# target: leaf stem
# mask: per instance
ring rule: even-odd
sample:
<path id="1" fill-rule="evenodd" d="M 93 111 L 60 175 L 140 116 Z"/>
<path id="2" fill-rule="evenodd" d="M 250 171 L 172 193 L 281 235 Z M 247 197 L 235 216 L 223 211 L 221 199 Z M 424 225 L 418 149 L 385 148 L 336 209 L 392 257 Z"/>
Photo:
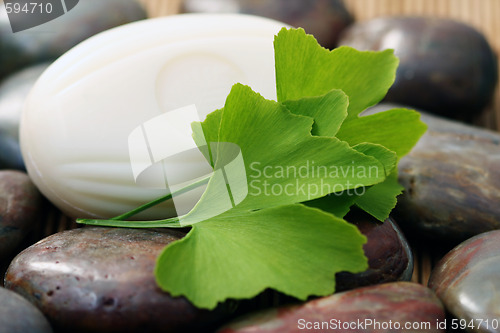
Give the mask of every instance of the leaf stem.
<path id="1" fill-rule="evenodd" d="M 77 219 L 75 222 L 90 225 L 119 227 L 142 228 L 171 227 L 182 227 L 179 223 L 179 217 L 174 217 L 162 220 L 138 221 L 124 221 L 127 219 L 165 201 L 170 199 L 174 196 L 182 194 L 199 187 L 208 183 L 210 176 L 208 176 L 172 193 L 169 193 L 121 215 L 108 219 Z"/>
<path id="2" fill-rule="evenodd" d="M 127 221 L 123 220 L 103 219 L 77 219 L 76 222 L 82 224 L 98 226 L 118 227 L 135 228 L 163 228 L 161 227 L 177 228 L 186 227 L 180 225 L 178 217 L 175 217 L 167 219 L 161 220 L 139 221 Z"/>

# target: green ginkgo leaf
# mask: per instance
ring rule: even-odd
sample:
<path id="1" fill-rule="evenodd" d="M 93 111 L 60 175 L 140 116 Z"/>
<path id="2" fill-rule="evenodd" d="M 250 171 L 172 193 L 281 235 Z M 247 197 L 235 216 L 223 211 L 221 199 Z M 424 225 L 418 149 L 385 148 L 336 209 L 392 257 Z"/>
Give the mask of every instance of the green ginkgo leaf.
<path id="1" fill-rule="evenodd" d="M 370 154 L 366 154 L 333 137 L 320 137 L 311 135 L 313 118 L 293 114 L 284 106 L 276 102 L 265 99 L 244 85 L 236 84 L 232 89 L 220 114 L 220 124 L 209 119 L 201 127 L 205 129 L 208 125 L 219 126 L 217 141 L 220 145 L 212 147 L 212 155 L 216 156 L 215 169 L 231 174 L 239 173 L 229 163 L 235 155 L 233 145 L 228 152 L 222 143 L 232 143 L 239 147 L 244 161 L 244 168 L 247 184 L 234 183 L 233 191 L 246 187 L 249 194 L 235 207 L 239 210 L 260 209 L 302 202 L 322 197 L 330 193 L 349 190 L 382 182 L 386 177 L 386 170 L 395 167 L 396 155 L 379 145 L 379 153 L 393 155 L 393 159 L 379 160 Z M 181 219 L 181 225 L 185 226 L 200 222 L 227 210 L 227 188 L 221 185 L 223 177 L 212 177 L 205 192 L 194 209 Z M 344 108 L 345 104 L 339 104 L 339 108 Z"/>
<path id="2" fill-rule="evenodd" d="M 341 89 L 349 98 L 348 119 L 356 117 L 360 112 L 382 100 L 395 79 L 395 74 L 399 61 L 393 54 L 392 49 L 379 52 L 367 51 L 359 51 L 349 47 L 343 46 L 330 51 L 320 46 L 312 35 L 307 35 L 303 29 L 288 29 L 283 28 L 275 38 L 275 56 L 277 95 L 280 102 L 324 95 L 333 89 Z"/>
<path id="3" fill-rule="evenodd" d="M 313 97 L 307 97 L 296 100 L 287 100 L 282 103 L 293 113 L 310 117 L 314 119 L 314 123 L 311 132 L 312 135 L 319 136 L 335 137 L 342 124 L 347 116 L 347 110 L 349 103 L 349 98 L 340 90 L 332 90 L 324 95 Z"/>
<path id="4" fill-rule="evenodd" d="M 398 61 L 390 50 L 381 52 L 361 52 L 345 47 L 329 51 L 319 46 L 315 39 L 300 29 L 282 29 L 275 39 L 276 78 L 278 101 L 267 100 L 244 85 L 234 84 L 223 108 L 212 113 L 202 123 L 192 123 L 193 138 L 214 170 L 209 179 L 197 181 L 179 191 L 183 192 L 208 182 L 205 192 L 194 208 L 187 215 L 156 221 L 124 221 L 129 217 L 162 201 L 172 198 L 173 193 L 115 218 L 107 220 L 77 220 L 82 223 L 126 227 L 191 227 L 186 237 L 167 246 L 158 258 L 155 273 L 158 285 L 173 296 L 184 296 L 199 308 L 212 309 L 225 300 L 250 298 L 269 288 L 303 300 L 312 295 L 323 296 L 335 292 L 335 273 L 343 271 L 360 272 L 368 268 L 362 247 L 366 240 L 356 227 L 341 219 L 355 204 L 382 221 L 394 206 L 402 187 L 398 184 L 396 169 L 399 158 L 408 152 L 425 130 L 416 113 L 406 110 L 391 111 L 372 116 L 358 117 L 362 111 L 381 100 L 393 82 Z"/>
<path id="5" fill-rule="evenodd" d="M 158 259 L 155 273 L 159 286 L 174 296 L 186 296 L 196 307 L 211 309 L 224 300 L 250 298 L 269 288 L 303 300 L 312 295 L 322 296 L 333 293 L 335 289 L 335 274 L 340 271 L 361 272 L 367 268 L 367 262 L 362 247 L 366 240 L 353 225 L 320 210 L 298 204 L 258 210 L 237 215 L 229 212 L 195 225 L 186 237 L 166 248 Z"/>
<path id="6" fill-rule="evenodd" d="M 345 190 L 375 184 L 385 179 L 385 169 L 394 167 L 396 155 L 382 147 L 360 146 L 358 150 L 335 138 L 311 136 L 312 118 L 295 115 L 278 103 L 266 100 L 246 86 L 235 85 L 228 97 L 220 118 L 218 143 L 229 142 L 237 144 L 243 156 L 249 193 L 241 202 L 223 212 L 227 188 L 213 176 L 196 207 L 180 220 L 181 225 L 192 225 L 193 229 L 184 239 L 167 247 L 159 258 L 156 273 L 159 286 L 174 295 L 183 295 L 198 307 L 211 308 L 229 298 L 250 298 L 270 287 L 302 300 L 311 295 L 326 295 L 334 291 L 334 274 L 340 271 L 360 271 L 367 267 L 362 248 L 363 238 L 355 228 L 333 215 L 295 203 L 324 196 L 336 188 Z M 215 169 L 226 168 L 230 159 L 226 159 L 224 149 L 219 147 L 213 154 L 216 158 Z M 362 152 L 378 148 L 383 151 L 385 158 L 378 159 Z M 326 177 L 320 170 L 329 170 L 332 177 Z M 248 135 L 240 135 L 244 127 Z M 336 258 L 327 265 L 327 258 Z"/>

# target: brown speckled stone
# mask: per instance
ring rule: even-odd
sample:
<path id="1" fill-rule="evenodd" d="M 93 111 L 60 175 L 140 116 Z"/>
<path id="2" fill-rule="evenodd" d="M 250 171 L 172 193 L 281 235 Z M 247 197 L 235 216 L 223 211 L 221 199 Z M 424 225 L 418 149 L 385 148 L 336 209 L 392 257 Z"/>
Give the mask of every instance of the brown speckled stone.
<path id="1" fill-rule="evenodd" d="M 407 282 L 397 282 L 357 289 L 310 301 L 302 305 L 292 306 L 269 310 L 240 319 L 219 330 L 218 333 L 261 333 L 328 332 L 445 332 L 436 327 L 436 322 L 444 322 L 445 316 L 443 308 L 439 300 L 430 289 L 420 285 Z M 404 325 L 426 322 L 431 326 L 425 329 L 422 325 L 418 329 L 408 328 Z M 343 325 L 340 323 L 355 323 L 349 330 L 339 326 L 335 329 L 332 325 Z M 324 325 L 319 327 L 315 329 L 315 325 Z M 383 329 L 390 326 L 394 329 Z M 359 327 L 358 322 L 365 325 Z M 379 326 L 375 326 L 376 321 Z M 397 329 L 400 324 L 400 330 Z"/>
<path id="2" fill-rule="evenodd" d="M 429 285 L 436 293 L 450 312 L 459 319 L 465 319 L 467 323 L 474 319 L 474 328 L 468 327 L 471 332 L 500 332 L 500 229 L 475 236 L 456 247 L 441 260 L 434 269 L 430 278 Z M 482 326 L 479 325 L 478 319 L 483 319 Z"/>
<path id="3" fill-rule="evenodd" d="M 51 333 L 52 330 L 48 321 L 38 309 L 26 300 L 15 293 L 0 287 L 0 332 L 5 333 Z"/>
<path id="4" fill-rule="evenodd" d="M 37 222 L 40 221 L 39 216 L 41 210 L 42 198 L 40 194 L 29 178 L 24 172 L 8 170 L 0 170 L 0 260 L 7 258 L 21 243 L 26 236 L 34 227 Z"/>
<path id="5" fill-rule="evenodd" d="M 397 281 L 410 281 L 413 271 L 413 256 L 410 248 L 403 234 L 395 222 L 390 218 L 383 223 L 378 222 L 376 219 L 365 213 L 360 211 L 353 211 L 344 218 L 351 223 L 356 225 L 362 234 L 367 237 L 367 242 L 363 247 L 368 260 L 369 267 L 366 271 L 354 274 L 347 272 L 336 273 L 336 291 L 342 291 L 360 287 Z"/>
<path id="6" fill-rule="evenodd" d="M 421 117 L 430 128 L 409 154 L 401 159 L 399 166 L 399 177 L 402 184 L 407 190 L 399 199 L 395 214 L 413 226 L 426 236 L 454 240 L 459 242 L 483 232 L 500 228 L 500 205 L 496 204 L 500 199 L 500 161 L 498 157 L 500 153 L 500 134 L 427 115 Z"/>
<path id="7" fill-rule="evenodd" d="M 499 133 L 449 120 L 422 112 L 422 122 L 428 124 L 428 130 L 408 155 L 403 157 L 398 166 L 400 183 L 405 187 L 405 191 L 398 198 L 398 203 L 392 214 L 408 236 L 419 236 L 425 240 L 436 240 L 441 243 L 445 242 L 455 245 L 478 234 L 500 228 L 500 187 L 500 137 Z M 381 104 L 366 113 L 375 113 L 385 110 L 405 107 L 397 104 Z"/>
<path id="8" fill-rule="evenodd" d="M 162 231 L 116 228 L 85 227 L 52 235 L 27 249 L 17 256 L 10 265 L 5 278 L 5 287 L 22 295 L 40 308 L 56 329 L 66 332 L 193 332 L 200 327 L 205 329 L 218 320 L 227 315 L 225 308 L 221 307 L 211 312 L 197 309 L 184 298 L 174 298 L 159 289 L 153 274 L 156 259 L 162 249 L 168 244 L 183 237 L 185 233 L 170 230 Z"/>

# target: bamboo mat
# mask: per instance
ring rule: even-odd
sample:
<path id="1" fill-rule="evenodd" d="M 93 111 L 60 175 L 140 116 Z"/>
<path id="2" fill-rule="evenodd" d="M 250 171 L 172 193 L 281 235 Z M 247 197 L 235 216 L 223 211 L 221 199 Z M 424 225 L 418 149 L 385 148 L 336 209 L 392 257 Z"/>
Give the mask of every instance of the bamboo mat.
<path id="1" fill-rule="evenodd" d="M 367 20 L 375 17 L 391 15 L 428 15 L 453 18 L 469 24 L 473 26 L 486 35 L 490 43 L 497 53 L 500 55 L 500 0 L 343 0 L 357 21 Z M 39 230 L 22 246 L 26 246 L 39 239 L 64 230 L 77 227 L 76 223 L 63 215 L 51 205 L 47 204 Z M 433 266 L 444 253 L 441 251 L 416 245 L 414 249 L 415 261 L 413 281 L 426 284 Z M 179 12 L 182 4 L 182 0 L 138 0 L 143 3 L 150 17 L 156 17 L 175 14 Z M 497 86 L 496 95 L 494 100 L 482 119 L 478 120 L 478 125 L 494 129 L 500 129 L 500 87 Z"/>

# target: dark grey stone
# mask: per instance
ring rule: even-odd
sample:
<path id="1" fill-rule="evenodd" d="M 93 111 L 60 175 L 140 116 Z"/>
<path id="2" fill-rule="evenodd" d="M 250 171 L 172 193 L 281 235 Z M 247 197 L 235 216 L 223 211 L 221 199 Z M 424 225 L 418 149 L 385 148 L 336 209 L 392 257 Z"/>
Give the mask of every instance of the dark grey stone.
<path id="1" fill-rule="evenodd" d="M 25 299 L 19 295 L 13 292 L 0 287 L 0 331 L 3 333 L 51 333 L 52 329 L 48 321 L 38 309 Z"/>
<path id="2" fill-rule="evenodd" d="M 20 171 L 6 170 L 0 170 L 0 261 L 5 259 L 12 255 L 14 250 L 19 247 L 30 231 L 34 229 L 37 223 L 41 222 L 40 217 L 43 202 L 41 194 L 39 192 L 26 174 Z"/>
<path id="3" fill-rule="evenodd" d="M 105 30 L 127 23 L 146 18 L 146 14 L 140 3 L 135 0 L 80 0 L 77 5 L 65 14 L 51 21 L 33 28 L 15 33 L 13 33 L 7 16 L 5 6 L 0 5 L 0 80 L 8 75 L 32 64 L 55 60 L 64 53 L 77 44 L 90 37 Z"/>

